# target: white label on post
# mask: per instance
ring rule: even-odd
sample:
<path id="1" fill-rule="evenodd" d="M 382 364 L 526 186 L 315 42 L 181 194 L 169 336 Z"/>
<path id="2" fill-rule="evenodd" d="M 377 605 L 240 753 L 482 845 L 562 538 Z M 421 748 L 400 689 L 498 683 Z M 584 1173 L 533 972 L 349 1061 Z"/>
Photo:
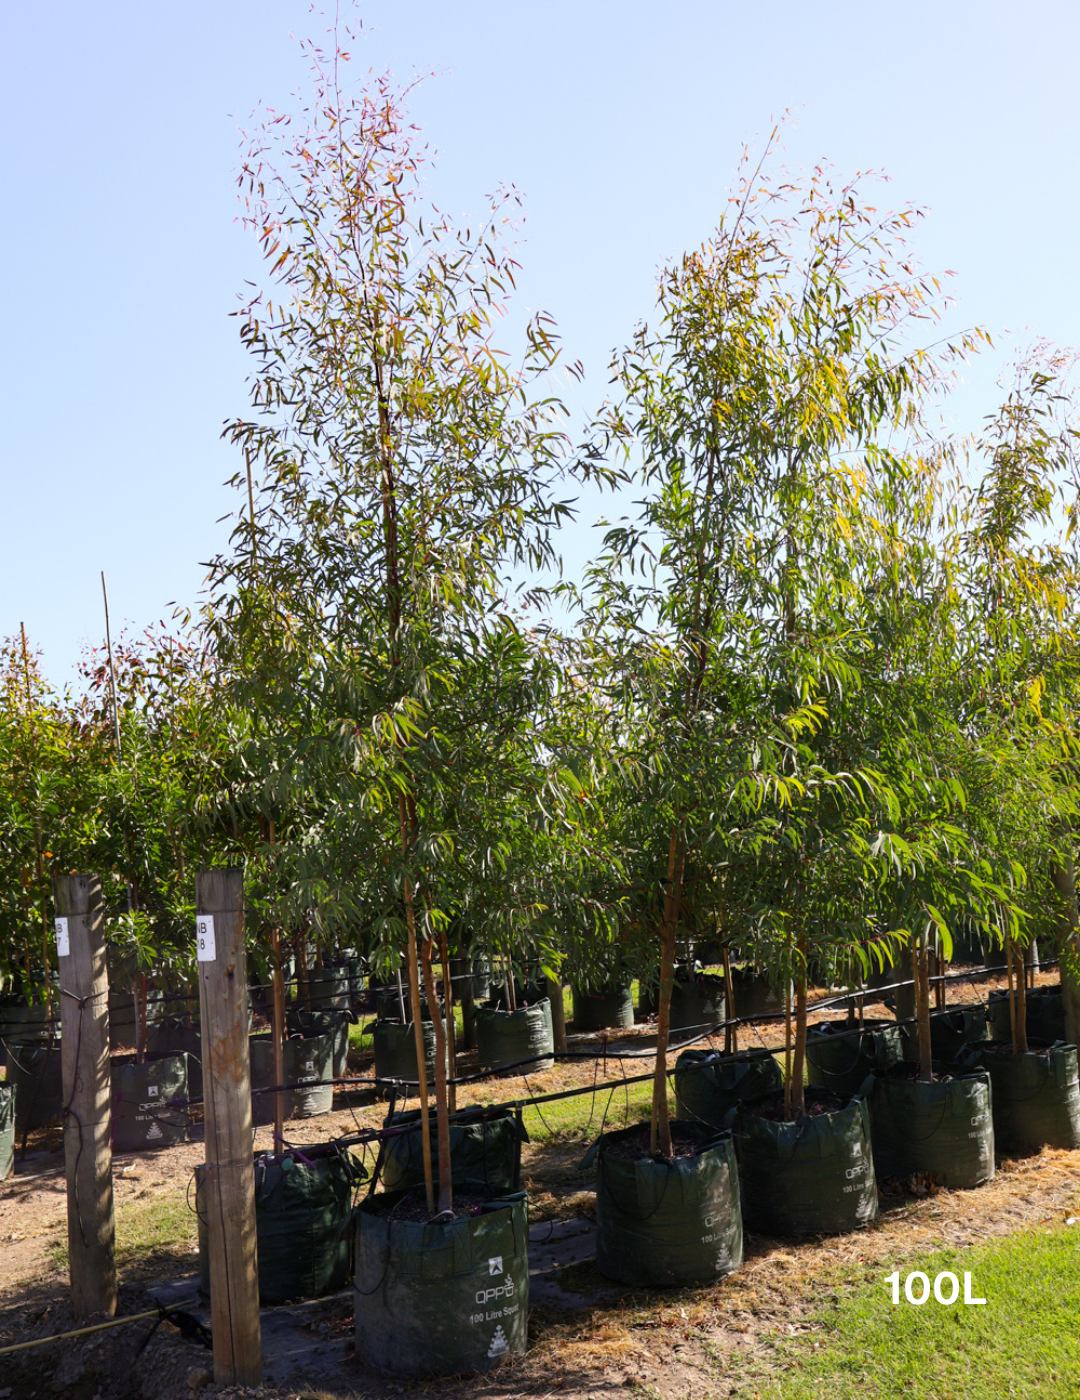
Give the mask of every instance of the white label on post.
<path id="1" fill-rule="evenodd" d="M 58 956 L 66 957 L 70 955 L 69 932 L 69 918 L 57 916 L 55 920 L 55 935 Z"/>
<path id="2" fill-rule="evenodd" d="M 212 915 L 199 915 L 196 919 L 197 953 L 197 961 L 214 961 L 216 957 L 216 946 L 214 924 L 214 919 Z"/>

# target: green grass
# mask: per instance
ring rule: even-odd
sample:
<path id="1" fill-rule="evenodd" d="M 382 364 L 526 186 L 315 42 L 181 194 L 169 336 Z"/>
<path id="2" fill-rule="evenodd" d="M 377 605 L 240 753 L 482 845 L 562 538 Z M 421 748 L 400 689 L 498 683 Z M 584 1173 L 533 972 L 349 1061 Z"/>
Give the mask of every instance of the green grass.
<path id="1" fill-rule="evenodd" d="M 526 1108 L 523 1116 L 526 1128 L 533 1142 L 579 1140 L 591 1142 L 600 1133 L 602 1124 L 605 1131 L 618 1129 L 649 1116 L 652 1096 L 652 1084 L 645 1082 L 595 1095 L 583 1095 L 536 1107 Z"/>
<path id="2" fill-rule="evenodd" d="M 901 1303 L 893 1306 L 887 1266 L 872 1286 L 861 1286 L 818 1317 L 814 1329 L 791 1342 L 780 1342 L 774 1355 L 782 1378 L 749 1383 L 738 1395 L 769 1400 L 892 1400 L 893 1396 L 921 1400 L 1063 1400 L 1080 1396 L 1080 1229 L 1065 1227 L 1043 1232 L 1025 1231 L 1002 1242 L 969 1250 L 930 1254 L 900 1266 Z M 904 1277 L 919 1268 L 933 1281 L 938 1272 L 951 1271 L 960 1279 L 962 1301 L 964 1271 L 972 1273 L 973 1296 L 986 1298 L 986 1306 L 940 1305 L 932 1297 L 920 1307 L 907 1304 L 903 1292 Z"/>
<path id="3" fill-rule="evenodd" d="M 182 1259 L 186 1268 L 197 1243 L 197 1221 L 183 1194 L 158 1194 L 147 1198 L 120 1203 L 116 1207 L 116 1259 L 121 1270 L 136 1268 L 156 1258 Z M 68 1265 L 68 1247 L 66 1233 L 46 1246 L 46 1252 L 56 1267 L 66 1272 Z"/>

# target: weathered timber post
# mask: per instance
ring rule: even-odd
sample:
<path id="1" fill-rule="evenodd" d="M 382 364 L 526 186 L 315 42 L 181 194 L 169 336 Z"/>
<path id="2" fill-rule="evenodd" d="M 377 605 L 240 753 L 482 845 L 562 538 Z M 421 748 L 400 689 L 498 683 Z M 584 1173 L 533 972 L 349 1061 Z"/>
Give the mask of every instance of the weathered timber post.
<path id="1" fill-rule="evenodd" d="M 55 924 L 59 969 L 62 1047 L 61 1051 L 64 1107 L 63 1126 L 67 1184 L 68 1240 L 72 1315 L 77 1321 L 96 1314 L 114 1314 L 117 1301 L 117 1283 L 111 1137 L 111 1075 L 108 1015 L 108 979 L 105 954 L 101 879 L 93 874 L 54 878 Z"/>
<path id="2" fill-rule="evenodd" d="M 203 871 L 196 876 L 196 923 L 202 1033 L 206 1159 L 205 1193 L 209 1250 L 211 1307 L 215 1381 L 219 1384 L 259 1385 L 262 1374 L 256 1243 L 255 1200 L 242 870 Z"/>

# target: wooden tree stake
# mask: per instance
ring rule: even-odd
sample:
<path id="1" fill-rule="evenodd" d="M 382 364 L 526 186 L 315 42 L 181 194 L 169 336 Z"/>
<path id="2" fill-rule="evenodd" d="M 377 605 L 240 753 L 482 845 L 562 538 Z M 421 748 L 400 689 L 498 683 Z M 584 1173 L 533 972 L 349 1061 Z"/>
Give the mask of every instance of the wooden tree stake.
<path id="1" fill-rule="evenodd" d="M 255 1200 L 242 870 L 202 871 L 196 878 L 196 915 L 206 1119 L 206 1197 L 215 1382 L 222 1384 L 255 1386 L 262 1382 L 262 1368 L 256 1242 Z"/>
<path id="2" fill-rule="evenodd" d="M 108 1016 L 108 979 L 105 955 L 101 880 L 94 875 L 74 875 L 54 879 L 62 1029 L 62 1065 L 65 1112 L 63 1122 L 67 1181 L 68 1238 L 72 1316 L 77 1320 L 101 1313 L 113 1315 L 117 1301 L 117 1283 L 111 1137 L 111 1076 Z"/>

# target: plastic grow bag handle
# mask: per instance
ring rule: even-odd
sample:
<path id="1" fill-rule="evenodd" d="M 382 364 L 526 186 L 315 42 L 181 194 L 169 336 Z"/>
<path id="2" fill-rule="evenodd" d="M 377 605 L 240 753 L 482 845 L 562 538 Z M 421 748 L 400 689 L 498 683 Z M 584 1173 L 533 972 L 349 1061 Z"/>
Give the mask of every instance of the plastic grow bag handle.
<path id="1" fill-rule="evenodd" d="M 601 1133 L 595 1141 L 588 1149 L 578 1164 L 578 1170 L 584 1171 L 589 1169 L 595 1165 L 600 1150 L 603 1133 Z"/>

